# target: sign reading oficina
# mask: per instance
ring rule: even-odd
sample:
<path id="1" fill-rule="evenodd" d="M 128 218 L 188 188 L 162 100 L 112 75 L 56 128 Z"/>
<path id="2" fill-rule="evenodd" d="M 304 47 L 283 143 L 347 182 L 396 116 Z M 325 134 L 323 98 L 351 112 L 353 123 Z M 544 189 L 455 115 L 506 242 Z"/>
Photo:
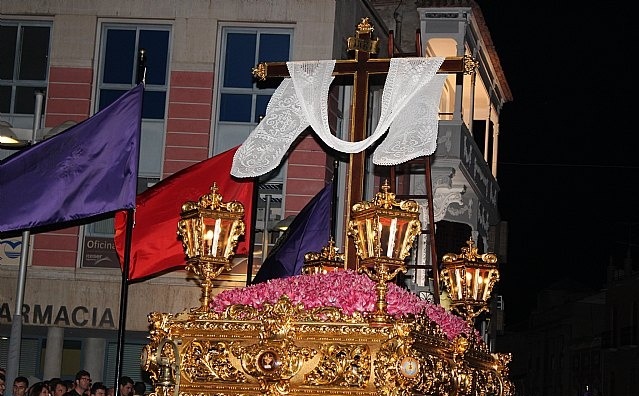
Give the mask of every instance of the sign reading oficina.
<path id="1" fill-rule="evenodd" d="M 73 307 L 35 304 L 33 305 L 24 304 L 21 315 L 23 319 L 23 324 L 50 326 L 92 328 L 115 329 L 115 324 L 113 312 L 110 308 L 103 308 L 79 306 Z M 11 323 L 13 315 L 9 303 L 4 302 L 0 307 L 0 324 L 5 323 Z"/>

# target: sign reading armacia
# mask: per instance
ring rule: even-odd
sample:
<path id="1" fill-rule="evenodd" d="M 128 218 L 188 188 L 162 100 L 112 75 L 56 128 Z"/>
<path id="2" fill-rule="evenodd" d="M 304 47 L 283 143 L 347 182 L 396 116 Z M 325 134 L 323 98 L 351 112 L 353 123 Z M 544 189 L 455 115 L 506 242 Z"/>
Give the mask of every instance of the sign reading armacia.
<path id="1" fill-rule="evenodd" d="M 35 325 L 53 325 L 63 327 L 83 327 L 98 328 L 115 329 L 115 325 L 114 316 L 110 308 L 99 308 L 95 307 L 89 308 L 82 306 L 68 307 L 64 305 L 57 307 L 50 305 L 43 306 L 39 304 L 30 305 L 24 304 L 22 310 L 23 323 Z M 11 323 L 13 315 L 9 304 L 5 302 L 0 307 L 0 325 L 4 322 Z"/>

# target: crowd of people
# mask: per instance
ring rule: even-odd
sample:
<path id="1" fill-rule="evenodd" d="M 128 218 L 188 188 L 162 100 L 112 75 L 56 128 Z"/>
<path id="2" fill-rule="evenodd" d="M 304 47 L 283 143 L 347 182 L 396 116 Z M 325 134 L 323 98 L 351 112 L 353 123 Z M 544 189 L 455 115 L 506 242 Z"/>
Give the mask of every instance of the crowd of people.
<path id="1" fill-rule="evenodd" d="M 53 378 L 48 380 L 40 381 L 30 384 L 28 378 L 23 376 L 19 376 L 14 379 L 12 387 L 12 396 L 144 396 L 146 392 L 146 385 L 143 381 L 135 382 L 128 376 L 121 376 L 119 379 L 119 393 L 116 395 L 115 387 L 108 387 L 102 382 L 92 382 L 90 373 L 85 370 L 81 370 L 76 373 L 74 380 L 64 380 L 60 378 Z M 6 371 L 0 368 L 0 396 L 4 396 L 6 388 Z"/>

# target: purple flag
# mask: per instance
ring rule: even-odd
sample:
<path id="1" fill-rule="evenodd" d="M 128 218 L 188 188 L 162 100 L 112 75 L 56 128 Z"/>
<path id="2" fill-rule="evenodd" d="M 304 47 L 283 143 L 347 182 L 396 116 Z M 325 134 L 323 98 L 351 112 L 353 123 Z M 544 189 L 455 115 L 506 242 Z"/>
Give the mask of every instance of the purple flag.
<path id="1" fill-rule="evenodd" d="M 318 252 L 328 244 L 331 235 L 331 227 L 333 184 L 329 183 L 303 208 L 280 238 L 260 268 L 254 279 L 253 284 L 264 282 L 271 279 L 284 278 L 301 274 L 305 254 L 311 252 Z"/>
<path id="2" fill-rule="evenodd" d="M 23 230 L 81 219 L 118 210 L 135 208 L 137 181 L 143 87 L 139 84 L 107 107 L 86 120 L 51 138 L 34 145 L 0 162 L 0 207 L 3 213 L 0 219 L 0 232 Z"/>

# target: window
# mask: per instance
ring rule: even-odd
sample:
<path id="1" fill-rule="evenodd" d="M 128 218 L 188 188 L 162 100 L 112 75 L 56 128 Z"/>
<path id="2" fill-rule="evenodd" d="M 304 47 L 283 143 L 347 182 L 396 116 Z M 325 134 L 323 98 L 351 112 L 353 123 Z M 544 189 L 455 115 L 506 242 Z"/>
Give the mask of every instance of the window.
<path id="1" fill-rule="evenodd" d="M 217 154 L 243 143 L 265 114 L 268 102 L 281 80 L 276 78 L 258 81 L 253 78 L 252 69 L 261 62 L 285 62 L 291 58 L 293 30 L 286 28 L 248 27 L 227 27 L 222 27 L 219 60 L 219 66 L 216 99 L 217 104 L 215 124 L 215 136 L 214 153 Z M 257 214 L 255 234 L 255 245 L 256 263 L 261 263 L 262 255 L 269 250 L 263 244 L 271 245 L 277 233 L 271 230 L 272 226 L 282 219 L 283 165 L 272 172 L 261 177 L 259 189 L 260 198 L 257 203 Z M 253 276 L 257 273 L 259 264 L 252 269 Z"/>
<path id="2" fill-rule="evenodd" d="M 118 24 L 105 24 L 102 28 L 102 36 L 99 70 L 98 95 L 97 102 L 100 110 L 109 105 L 125 92 L 136 86 L 138 51 L 143 48 L 146 52 L 146 67 L 141 146 L 140 151 L 140 168 L 139 173 L 141 177 L 159 178 L 161 174 L 162 157 L 164 141 L 165 112 L 167 99 L 170 38 L 170 27 L 150 25 L 139 26 Z"/>
<path id="3" fill-rule="evenodd" d="M 0 24 L 0 60 L 0 111 L 2 118 L 17 128 L 32 128 L 35 100 L 34 91 L 47 89 L 51 27 L 49 22 L 8 21 L 3 20 Z"/>
<path id="4" fill-rule="evenodd" d="M 122 372 L 133 379 L 134 382 L 141 381 L 145 381 L 150 383 L 148 372 L 142 371 L 140 367 L 140 357 L 145 344 L 138 344 L 133 342 L 125 342 L 123 350 L 123 354 L 121 363 L 122 367 Z M 104 375 L 105 383 L 109 386 L 113 386 L 112 379 L 116 379 L 116 366 L 117 346 L 117 342 L 108 342 L 107 346 L 106 361 L 104 368 Z M 147 389 L 151 387 L 147 384 Z"/>
<path id="5" fill-rule="evenodd" d="M 165 133 L 165 118 L 167 99 L 169 69 L 171 30 L 169 25 L 136 25 L 108 23 L 102 25 L 97 89 L 96 112 L 107 106 L 136 85 L 138 70 L 138 51 L 143 48 L 146 53 L 146 62 L 145 85 L 143 103 L 138 185 L 138 194 L 159 180 L 161 173 Z M 113 218 L 109 217 L 86 226 L 82 259 L 82 267 L 110 267 L 119 268 L 119 263 L 113 247 Z"/>
<path id="6" fill-rule="evenodd" d="M 21 344 L 21 351 L 37 351 L 34 353 L 21 353 L 19 357 L 18 370 L 20 374 L 28 377 L 31 376 L 41 376 L 41 369 L 40 365 L 43 355 L 36 352 L 41 350 L 41 344 L 42 340 L 39 338 L 31 338 L 23 336 Z M 8 355 L 10 344 L 9 339 L 0 338 L 0 362 L 7 362 L 9 357 Z"/>
<path id="7" fill-rule="evenodd" d="M 266 107 L 271 96 L 281 81 L 280 79 L 268 79 L 262 82 L 254 80 L 251 69 L 261 62 L 281 62 L 290 60 L 292 41 L 292 29 L 272 28 L 226 27 L 222 28 L 222 39 L 217 97 L 217 113 L 215 133 L 215 154 L 220 153 L 238 145 L 242 143 L 259 122 L 260 118 L 265 115 Z"/>

